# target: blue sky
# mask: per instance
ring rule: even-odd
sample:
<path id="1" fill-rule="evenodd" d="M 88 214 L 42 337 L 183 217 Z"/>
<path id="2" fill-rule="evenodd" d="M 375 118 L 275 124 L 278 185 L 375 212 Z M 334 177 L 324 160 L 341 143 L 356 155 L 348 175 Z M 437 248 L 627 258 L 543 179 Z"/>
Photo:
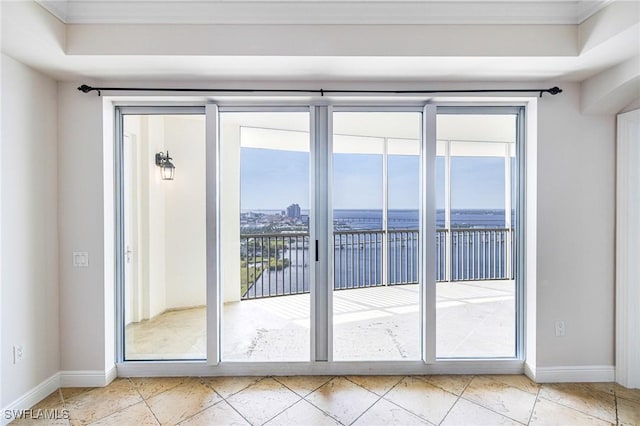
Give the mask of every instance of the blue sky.
<path id="1" fill-rule="evenodd" d="M 282 209 L 293 203 L 298 203 L 302 209 L 309 209 L 309 153 L 249 148 L 241 148 L 241 210 Z M 504 209 L 504 158 L 453 157 L 451 161 L 452 209 Z M 334 158 L 334 209 L 380 209 L 382 205 L 382 155 L 336 154 Z M 417 209 L 419 188 L 418 156 L 390 156 L 388 165 L 389 181 L 389 209 Z M 444 160 L 437 158 L 437 206 L 440 210 L 444 204 Z"/>

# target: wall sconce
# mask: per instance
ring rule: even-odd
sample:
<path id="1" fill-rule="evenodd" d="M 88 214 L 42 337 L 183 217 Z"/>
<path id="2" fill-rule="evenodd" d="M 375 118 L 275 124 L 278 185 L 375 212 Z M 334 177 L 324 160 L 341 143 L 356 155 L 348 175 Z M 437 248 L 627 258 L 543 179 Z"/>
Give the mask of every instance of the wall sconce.
<path id="1" fill-rule="evenodd" d="M 161 168 L 161 176 L 163 180 L 174 180 L 175 165 L 171 162 L 172 158 L 169 156 L 169 152 L 167 150 L 166 154 L 162 152 L 156 153 L 155 158 L 155 164 Z"/>

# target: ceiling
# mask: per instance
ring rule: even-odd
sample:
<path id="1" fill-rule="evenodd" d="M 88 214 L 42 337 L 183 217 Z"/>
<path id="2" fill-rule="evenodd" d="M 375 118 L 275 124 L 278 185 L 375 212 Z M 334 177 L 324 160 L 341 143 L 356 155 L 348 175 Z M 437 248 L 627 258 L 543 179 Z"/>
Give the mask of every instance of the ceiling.
<path id="1" fill-rule="evenodd" d="M 611 0 L 497 0 L 336 0 L 332 1 L 312 0 L 132 0 L 125 1 L 110 0 L 37 0 L 40 4 L 65 23 L 72 24 L 289 24 L 580 24 L 607 4 Z"/>
<path id="2" fill-rule="evenodd" d="M 62 81 L 80 81 L 95 85 L 101 82 L 149 82 L 170 84 L 254 86 L 261 83 L 286 82 L 288 86 L 327 84 L 337 87 L 341 84 L 372 84 L 385 83 L 402 88 L 431 86 L 452 81 L 473 85 L 479 82 L 549 82 L 553 85 L 563 82 L 580 82 L 594 92 L 593 103 L 598 104 L 603 94 L 616 90 L 629 99 L 640 86 L 640 1 L 616 0 L 489 1 L 481 0 L 349 0 L 345 1 L 291 0 L 199 0 L 38 0 L 0 1 L 2 12 L 2 53 Z"/>

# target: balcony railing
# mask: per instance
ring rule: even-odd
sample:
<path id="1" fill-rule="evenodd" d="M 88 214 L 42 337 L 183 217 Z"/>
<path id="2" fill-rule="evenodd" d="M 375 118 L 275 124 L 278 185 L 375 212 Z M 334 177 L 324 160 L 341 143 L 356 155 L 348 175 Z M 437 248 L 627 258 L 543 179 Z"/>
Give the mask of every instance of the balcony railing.
<path id="1" fill-rule="evenodd" d="M 309 292 L 309 234 L 267 234 L 241 235 L 241 289 L 242 299 L 249 299 L 274 296 L 305 293 Z"/>
<path id="2" fill-rule="evenodd" d="M 363 230 L 334 232 L 334 290 L 418 283 L 419 245 L 419 232 L 415 229 L 401 230 Z M 310 252 L 309 235 L 301 233 L 284 234 L 241 235 L 241 289 L 242 299 L 248 299 L 304 293 L 309 292 L 309 272 Z M 455 228 L 450 230 L 440 229 L 436 231 L 435 251 L 436 259 L 436 281 L 498 280 L 513 279 L 513 250 L 515 246 L 513 230 L 504 228 L 487 229 L 471 228 Z"/>

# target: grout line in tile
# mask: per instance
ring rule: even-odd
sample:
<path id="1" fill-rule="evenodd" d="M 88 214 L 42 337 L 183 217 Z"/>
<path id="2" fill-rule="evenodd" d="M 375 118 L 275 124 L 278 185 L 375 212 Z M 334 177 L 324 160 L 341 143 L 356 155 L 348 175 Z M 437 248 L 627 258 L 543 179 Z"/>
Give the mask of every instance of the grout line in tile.
<path id="1" fill-rule="evenodd" d="M 474 401 L 464 396 L 464 393 L 470 385 L 473 380 L 478 377 L 482 377 L 482 375 L 474 375 L 472 379 L 467 386 L 463 392 L 460 396 L 460 398 L 484 408 L 501 416 L 508 418 L 516 423 L 523 424 L 523 423 L 509 416 L 504 413 L 500 413 L 497 411 L 480 403 L 481 402 Z M 522 392 L 528 393 L 522 390 L 510 385 L 503 382 L 498 382 L 507 387 L 509 387 L 518 390 Z M 533 405 L 535 408 L 535 400 Z M 541 391 L 538 389 L 538 393 Z M 533 407 L 532 410 L 533 413 Z M 536 398 L 537 400 L 537 395 Z"/>
<path id="2" fill-rule="evenodd" d="M 286 388 L 299 398 L 297 401 L 292 404 L 276 414 L 263 423 L 263 425 L 267 423 L 280 414 L 299 402 L 304 399 L 304 398 L 278 381 L 274 376 L 264 376 L 254 383 L 234 393 L 229 395 L 229 398 L 258 383 L 268 378 L 272 379 Z M 227 401 L 227 398 L 223 398 L 222 395 L 218 394 L 223 400 L 225 402 L 245 420 L 250 426 L 254 424 L 246 418 L 239 410 L 235 408 L 231 402 Z"/>
<path id="3" fill-rule="evenodd" d="M 356 385 L 378 396 L 378 399 L 362 413 L 351 422 L 351 424 L 355 423 L 355 422 L 381 400 L 393 389 L 407 376 L 400 376 L 400 379 L 390 388 L 386 391 L 379 395 L 371 390 L 367 389 L 351 380 L 346 376 L 342 376 L 347 380 Z M 403 410 L 415 415 L 415 414 L 401 407 L 398 407 Z"/>
<path id="4" fill-rule="evenodd" d="M 207 410 L 221 403 L 227 401 L 221 400 L 220 400 L 198 411 L 179 421 L 179 422 L 175 424 L 178 425 Z M 163 424 L 159 422 L 160 426 L 161 425 Z"/>
<path id="5" fill-rule="evenodd" d="M 479 406 L 487 410 L 506 418 L 519 424 L 524 425 L 522 422 L 515 419 L 504 413 L 501 413 L 491 408 L 484 405 L 477 401 L 474 401 L 463 396 L 460 396 L 460 399 L 463 399 L 468 402 Z M 535 403 L 534 401 L 534 405 L 535 407 Z"/>
<path id="6" fill-rule="evenodd" d="M 607 423 L 611 423 L 611 421 L 603 418 L 599 417 L 598 416 L 570 406 L 563 404 L 558 401 L 551 400 L 542 396 L 541 395 L 540 399 L 544 399 L 545 401 L 553 403 L 569 409 L 575 411 L 579 412 L 587 416 L 592 417 L 599 420 Z M 614 406 L 616 405 L 614 401 Z M 614 396 L 614 400 L 615 402 L 615 398 Z"/>
<path id="7" fill-rule="evenodd" d="M 154 411 L 153 411 L 145 398 L 144 399 L 137 388 L 136 389 L 136 390 L 139 394 L 141 396 L 142 400 L 152 414 L 158 425 L 160 425 L 162 424 L 159 420 Z"/>
<path id="8" fill-rule="evenodd" d="M 469 380 L 469 381 L 460 394 L 460 397 L 462 397 L 462 396 L 467 389 L 470 385 L 473 380 L 478 376 L 476 375 L 471 375 L 471 380 Z"/>
<path id="9" fill-rule="evenodd" d="M 526 424 L 529 425 L 530 425 L 533 414 L 535 411 L 535 410 L 538 400 L 541 388 L 543 387 L 539 386 L 537 391 L 536 396 L 532 410 L 528 420 Z"/>
<path id="10" fill-rule="evenodd" d="M 235 411 L 247 424 L 252 425 L 252 423 L 241 413 L 233 406 L 230 402 L 223 398 L 223 401 Z"/>
<path id="11" fill-rule="evenodd" d="M 448 410 L 446 414 L 444 415 L 442 419 L 438 424 L 439 425 L 441 425 L 450 413 L 454 406 L 458 405 L 457 404 L 460 400 L 461 399 L 460 396 L 457 396 L 455 401 Z"/>
<path id="12" fill-rule="evenodd" d="M 367 408 L 350 423 L 350 425 L 354 424 L 356 421 L 366 413 L 376 404 L 382 399 L 382 396 L 379 396 L 377 400 Z"/>
<path id="13" fill-rule="evenodd" d="M 65 397 L 63 395 L 62 397 L 65 403 L 83 395 L 92 390 L 97 389 L 99 388 L 95 387 L 87 387 L 85 391 L 82 392 L 67 399 L 63 398 Z M 59 388 L 61 392 L 62 394 L 62 388 Z M 69 389 L 69 387 L 66 388 Z"/>
<path id="14" fill-rule="evenodd" d="M 348 378 L 347 376 L 343 376 L 345 380 L 349 381 L 355 385 L 360 387 L 372 393 L 378 397 L 375 402 L 374 402 L 359 415 L 349 424 L 353 424 L 362 416 L 367 412 L 384 397 L 382 396 L 385 395 L 392 389 L 397 385 L 397 383 L 393 386 L 386 392 L 382 395 L 378 395 L 377 393 L 373 392 L 370 390 L 365 388 L 349 379 Z"/>
<path id="15" fill-rule="evenodd" d="M 144 400 L 137 389 L 135 387 L 131 381 L 130 378 L 123 378 L 123 379 L 128 381 L 130 385 L 136 392 L 140 396 L 141 400 L 117 410 L 110 413 L 102 417 L 95 419 L 85 424 L 88 426 L 106 418 L 114 414 L 118 413 L 127 409 L 135 405 Z M 104 389 L 108 388 L 111 384 L 109 384 L 102 389 Z M 70 413 L 69 412 L 71 418 L 71 411 Z"/>
<path id="16" fill-rule="evenodd" d="M 199 379 L 201 379 L 201 383 L 210 388 L 226 401 L 226 399 L 235 395 L 260 382 L 268 378 L 273 378 L 270 376 L 255 376 L 257 377 L 261 377 L 256 381 L 246 386 L 241 389 L 230 394 L 229 394 L 227 398 L 225 398 L 218 392 L 216 390 L 213 386 L 207 383 L 204 383 L 203 379 L 211 377 L 237 377 L 235 376 L 200 376 Z"/>
<path id="17" fill-rule="evenodd" d="M 184 381 L 194 377 L 184 376 L 185 377 L 179 376 L 180 378 L 184 379 L 183 381 L 177 384 L 163 390 L 146 398 L 144 398 L 133 381 L 131 378 L 127 378 L 135 389 L 139 393 L 143 400 L 151 399 L 166 392 L 179 386 L 184 383 Z M 150 377 L 139 377 L 142 378 L 148 378 Z M 152 377 L 150 378 L 155 378 L 156 377 Z M 162 377 L 157 377 L 160 378 L 164 378 Z"/>
<path id="18" fill-rule="evenodd" d="M 381 398 L 389 392 L 399 384 L 406 376 L 400 376 L 400 379 L 390 388 L 381 395 L 379 395 L 371 390 L 366 388 L 363 386 L 349 379 L 348 376 L 339 376 L 352 383 L 372 393 Z"/>
<path id="19" fill-rule="evenodd" d="M 633 399 L 620 396 L 617 396 L 616 394 L 616 400 L 619 399 L 637 404 L 640 403 L 640 399 Z"/>
<path id="20" fill-rule="evenodd" d="M 301 395 L 297 392 L 290 388 L 284 383 L 278 379 L 278 376 L 273 376 L 272 378 L 279 383 L 296 394 L 304 398 L 314 392 L 337 376 L 329 376 L 329 378 L 324 382 L 320 385 L 313 389 L 305 395 Z"/>
<path id="21" fill-rule="evenodd" d="M 306 398 L 311 395 L 313 392 L 302 398 L 304 400 L 325 414 L 332 419 L 339 423 L 341 425 L 345 425 L 341 421 L 330 413 L 321 408 L 316 405 L 311 401 Z M 345 376 L 334 376 L 333 378 L 328 381 L 325 385 L 335 378 L 343 377 Z"/>
<path id="22" fill-rule="evenodd" d="M 218 393 L 218 394 L 223 400 L 228 405 L 249 425 L 253 425 L 239 410 L 234 407 L 232 403 L 227 400 L 227 398 L 229 398 L 246 389 L 252 385 L 249 385 L 244 388 L 236 392 L 232 393 L 226 398 L 222 396 L 222 395 Z M 261 381 L 267 377 L 263 377 L 254 383 L 253 384 L 259 383 Z M 212 389 L 217 393 L 213 387 L 214 386 L 208 386 Z"/>
<path id="23" fill-rule="evenodd" d="M 468 382 L 460 393 L 460 395 L 455 395 L 456 394 L 450 391 L 451 390 L 446 389 L 438 384 L 431 382 L 427 379 L 425 378 L 427 377 L 438 376 L 436 375 L 415 375 L 413 376 L 407 376 L 410 377 L 414 377 L 430 385 L 438 388 L 446 392 L 450 393 L 458 397 L 462 395 L 467 388 L 471 382 L 476 376 L 474 375 L 471 376 L 471 380 Z"/>
<path id="24" fill-rule="evenodd" d="M 400 406 L 394 402 L 386 398 L 380 398 L 385 400 L 385 402 L 387 402 L 417 417 L 421 420 L 425 422 L 429 425 L 435 425 L 420 415 Z"/>
<path id="25" fill-rule="evenodd" d="M 469 385 L 473 379 L 477 376 L 473 375 L 472 375 L 471 379 L 465 386 L 460 395 L 456 395 L 456 401 L 454 402 L 440 422 L 439 421 L 438 425 L 442 424 L 447 417 L 450 413 L 453 408 L 460 400 L 462 395 Z M 445 389 L 441 388 L 441 387 L 431 383 L 428 383 L 439 388 L 446 391 Z"/>
<path id="26" fill-rule="evenodd" d="M 264 422 L 261 424 L 263 425 L 267 424 L 269 422 L 295 405 L 304 400 L 305 399 L 301 397 L 296 393 L 292 391 L 299 399 L 292 404 L 281 410 Z"/>
<path id="27" fill-rule="evenodd" d="M 429 425 L 435 425 L 423 417 L 407 409 L 384 397 L 389 393 L 402 382 L 405 378 L 416 377 L 418 376 L 403 376 L 401 380 L 384 394 L 381 398 L 395 406 L 417 417 L 423 421 L 424 421 Z M 449 391 L 444 391 L 447 392 Z"/>

